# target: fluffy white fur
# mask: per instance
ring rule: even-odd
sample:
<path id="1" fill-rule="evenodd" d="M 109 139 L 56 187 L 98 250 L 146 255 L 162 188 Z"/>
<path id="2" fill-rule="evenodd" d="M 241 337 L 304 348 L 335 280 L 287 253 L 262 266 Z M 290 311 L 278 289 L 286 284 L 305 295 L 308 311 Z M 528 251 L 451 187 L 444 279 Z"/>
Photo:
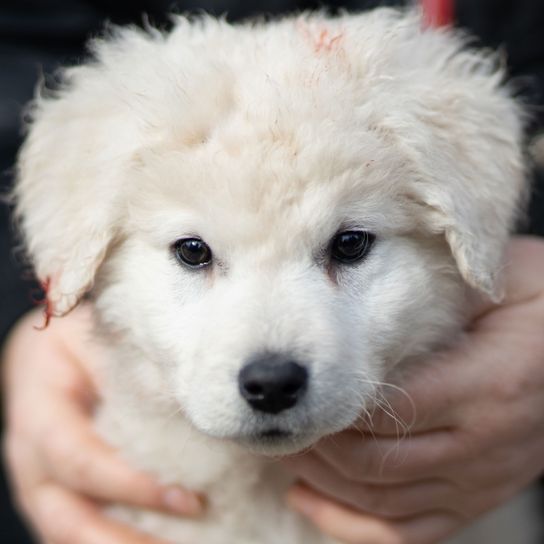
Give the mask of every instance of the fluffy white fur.
<path id="1" fill-rule="evenodd" d="M 462 327 L 467 295 L 474 289 L 499 301 L 502 254 L 524 187 L 520 110 L 502 84 L 503 75 L 492 59 L 466 48 L 462 38 L 449 31 L 423 30 L 418 13 L 381 9 L 361 15 L 330 18 L 318 13 L 263 23 L 236 25 L 206 17 L 191 21 L 177 16 L 173 31 L 115 29 L 107 39 L 93 41 L 94 60 L 64 72 L 64 89 L 36 99 L 32 125 L 20 155 L 16 194 L 24 238 L 39 278 L 50 279 L 49 300 L 55 315 L 63 315 L 90 291 L 96 310 L 100 333 L 112 357 L 102 372 L 105 393 L 98 420 L 99 431 L 134 463 L 169 481 L 200 490 L 209 495 L 211 511 L 203 523 L 117 507 L 115 514 L 152 533 L 180 542 L 215 544 L 293 544 L 331 542 L 283 506 L 283 494 L 290 480 L 279 464 L 260 454 L 290 454 L 351 425 L 371 404 L 391 368 L 456 337 Z M 237 374 L 250 357 L 263 351 L 287 352 L 310 368 L 311 382 L 302 403 L 277 415 L 256 414 L 238 394 Z M 331 237 L 345 228 L 363 228 L 377 234 L 370 256 L 357 266 L 335 266 L 326 255 Z M 210 244 L 216 260 L 210 270 L 187 270 L 172 257 L 171 246 L 177 239 L 197 235 Z M 262 440 L 257 433 L 276 426 L 292 433 L 288 439 Z M 480 537 L 477 542 L 501 542 Z"/>

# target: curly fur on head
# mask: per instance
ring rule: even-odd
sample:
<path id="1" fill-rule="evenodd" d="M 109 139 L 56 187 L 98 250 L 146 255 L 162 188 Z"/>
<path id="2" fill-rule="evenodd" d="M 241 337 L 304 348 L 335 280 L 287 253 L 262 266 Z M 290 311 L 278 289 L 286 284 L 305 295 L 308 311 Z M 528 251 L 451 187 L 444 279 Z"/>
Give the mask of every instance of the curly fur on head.
<path id="1" fill-rule="evenodd" d="M 424 29 L 419 12 L 381 9 L 365 14 L 330 18 L 322 14 L 306 14 L 266 23 L 232 25 L 206 16 L 192 21 L 177 16 L 171 33 L 123 27 L 92 43 L 93 61 L 64 71 L 64 86 L 52 96 L 38 96 L 18 166 L 17 213 L 39 279 L 51 278 L 47 295 L 53 316 L 67 312 L 90 291 L 102 335 L 111 352 L 99 422 L 101 432 L 131 460 L 165 480 L 195 487 L 210 495 L 210 514 L 205 524 L 119 509 L 117 515 L 162 537 L 213 544 L 291 544 L 329 542 L 283 507 L 282 494 L 290 479 L 253 452 L 276 454 L 298 451 L 352 424 L 377 396 L 379 384 L 392 368 L 452 339 L 462 329 L 467 292 L 474 290 L 499 301 L 503 252 L 526 186 L 521 148 L 523 112 L 503 84 L 504 73 L 491 56 L 467 49 L 464 38 L 450 30 Z M 304 365 L 310 377 L 305 395 L 294 407 L 276 414 L 256 413 L 241 396 L 237 379 L 246 362 L 263 353 L 281 354 Z M 331 242 L 340 231 L 372 232 L 376 240 L 367 256 L 355 265 L 338 264 L 331 256 Z M 171 251 L 178 239 L 200 237 L 213 249 L 213 265 L 196 270 L 182 266 Z"/>

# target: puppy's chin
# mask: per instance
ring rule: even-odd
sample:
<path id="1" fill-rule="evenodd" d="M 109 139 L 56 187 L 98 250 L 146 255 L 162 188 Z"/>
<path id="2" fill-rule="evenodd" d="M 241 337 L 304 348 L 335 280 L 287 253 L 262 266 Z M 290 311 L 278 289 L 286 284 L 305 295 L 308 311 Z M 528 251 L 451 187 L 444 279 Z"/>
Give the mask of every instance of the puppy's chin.
<path id="1" fill-rule="evenodd" d="M 269 430 L 245 436 L 240 436 L 232 439 L 239 445 L 256 454 L 274 457 L 290 455 L 298 453 L 310 447 L 322 437 L 316 434 L 295 434 L 283 431 L 279 429 L 271 429 Z"/>

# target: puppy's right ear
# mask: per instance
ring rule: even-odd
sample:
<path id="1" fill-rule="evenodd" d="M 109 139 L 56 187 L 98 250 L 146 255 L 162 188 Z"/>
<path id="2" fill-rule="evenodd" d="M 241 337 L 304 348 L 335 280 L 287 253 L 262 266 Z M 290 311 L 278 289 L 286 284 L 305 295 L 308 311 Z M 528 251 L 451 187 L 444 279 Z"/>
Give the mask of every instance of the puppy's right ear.
<path id="1" fill-rule="evenodd" d="M 48 285 L 48 304 L 51 315 L 61 315 L 71 310 L 91 287 L 97 270 L 103 260 L 109 245 L 115 235 L 120 216 L 120 188 L 126 162 L 124 158 L 127 139 L 131 140 L 130 129 L 119 122 L 119 112 L 109 111 L 106 103 L 98 96 L 89 101 L 89 93 L 83 94 L 69 90 L 57 97 L 36 99 L 32 116 L 33 120 L 26 140 L 19 154 L 17 168 L 17 180 L 14 192 L 16 215 L 28 253 L 39 281 Z"/>
<path id="2" fill-rule="evenodd" d="M 104 37 L 90 43 L 91 58 L 84 64 L 64 70 L 61 75 L 62 90 L 39 97 L 34 102 L 28 135 L 18 158 L 18 175 L 14 193 L 17 217 L 28 252 L 39 280 L 48 285 L 48 304 L 53 315 L 61 315 L 72 309 L 90 288 L 109 247 L 119 232 L 126 209 L 127 191 L 133 181 L 130 174 L 137 166 L 136 157 L 144 150 L 171 141 L 182 144 L 202 137 L 214 117 L 203 105 L 195 109 L 194 104 L 217 104 L 218 109 L 224 108 L 224 100 L 216 100 L 217 88 L 208 84 L 209 71 L 196 62 L 188 62 L 193 56 L 190 22 L 180 17 L 176 22 L 176 31 L 168 38 L 155 29 L 139 30 L 135 27 L 109 28 Z M 230 72 L 218 70 L 217 77 L 230 82 Z M 218 29 L 220 25 L 206 19 L 205 23 Z M 209 92 L 204 101 L 202 92 Z"/>

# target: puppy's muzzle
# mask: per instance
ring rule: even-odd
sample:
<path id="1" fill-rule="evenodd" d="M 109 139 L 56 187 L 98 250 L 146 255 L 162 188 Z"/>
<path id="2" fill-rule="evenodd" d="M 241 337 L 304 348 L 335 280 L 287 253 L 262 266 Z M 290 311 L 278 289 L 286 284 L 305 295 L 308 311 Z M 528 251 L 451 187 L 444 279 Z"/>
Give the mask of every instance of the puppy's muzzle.
<path id="1" fill-rule="evenodd" d="M 293 407 L 303 396 L 308 386 L 308 372 L 304 367 L 295 361 L 291 360 L 280 354 L 267 354 L 253 360 L 241 369 L 238 378 L 240 392 L 243 397 L 253 409 L 270 414 L 275 414 Z"/>

